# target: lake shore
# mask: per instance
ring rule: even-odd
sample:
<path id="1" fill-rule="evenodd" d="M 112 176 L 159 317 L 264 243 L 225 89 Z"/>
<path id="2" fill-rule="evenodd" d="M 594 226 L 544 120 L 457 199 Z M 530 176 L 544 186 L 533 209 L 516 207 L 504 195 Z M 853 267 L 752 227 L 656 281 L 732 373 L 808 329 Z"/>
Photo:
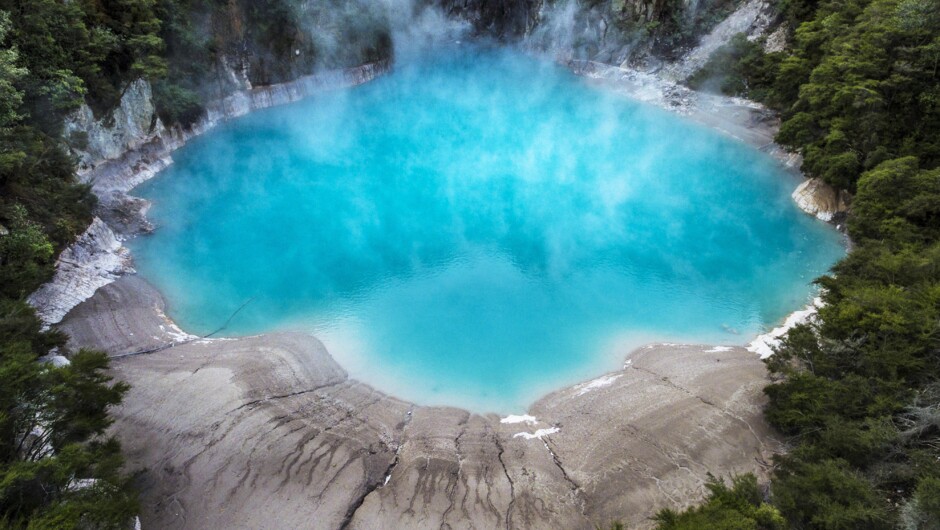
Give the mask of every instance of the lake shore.
<path id="1" fill-rule="evenodd" d="M 525 416 L 504 418 L 451 408 L 417 406 L 350 379 L 314 336 L 298 334 L 274 334 L 236 339 L 200 339 L 184 333 L 165 314 L 163 296 L 141 279 L 125 270 L 93 288 L 85 301 L 66 309 L 59 328 L 71 335 L 70 346 L 101 348 L 113 356 L 113 374 L 133 386 L 112 430 L 126 448 L 129 470 L 140 469 L 144 528 L 228 528 L 303 527 L 316 520 L 317 526 L 349 528 L 472 526 L 526 528 L 591 528 L 617 518 L 632 527 L 650 527 L 649 517 L 662 507 L 681 508 L 702 499 L 707 472 L 723 475 L 755 472 L 762 476 L 771 456 L 783 449 L 762 417 L 767 371 L 758 356 L 740 347 L 652 345 L 627 353 L 624 368 L 551 393 L 532 404 Z M 123 238 L 145 225 L 145 204 L 127 211 L 129 190 L 167 165 L 170 149 L 156 149 L 149 143 L 88 172 L 104 207 L 103 215 Z M 712 113 L 715 123 L 735 124 L 733 131 L 752 131 L 744 140 L 759 148 L 776 125 L 743 113 Z"/>
<path id="2" fill-rule="evenodd" d="M 589 79 L 603 88 L 631 99 L 663 108 L 745 143 L 771 156 L 783 164 L 794 177 L 794 186 L 803 181 L 799 168 L 802 159 L 798 154 L 787 151 L 775 143 L 774 138 L 781 122 L 774 112 L 760 104 L 741 98 L 698 92 L 672 81 L 667 80 L 656 74 L 593 61 L 577 60 L 559 60 L 558 62 L 579 76 Z"/>
<path id="3" fill-rule="evenodd" d="M 773 454 L 783 449 L 762 417 L 763 387 L 769 382 L 763 362 L 743 348 L 687 345 L 651 345 L 630 353 L 622 369 L 554 392 L 536 401 L 523 416 L 478 415 L 456 408 L 418 406 L 398 399 L 350 378 L 314 337 L 302 334 L 272 334 L 236 339 L 201 339 L 183 334 L 165 317 L 163 297 L 139 277 L 129 274 L 106 286 L 71 312 L 58 327 L 71 335 L 71 346 L 109 350 L 114 376 L 133 384 L 111 430 L 123 443 L 129 470 L 144 469 L 139 479 L 143 502 L 142 520 L 145 528 L 225 528 L 304 527 L 316 519 L 318 527 L 343 528 L 434 527 L 589 528 L 618 518 L 633 527 L 647 527 L 656 509 L 689 506 L 702 497 L 708 472 L 723 474 L 764 473 Z"/>

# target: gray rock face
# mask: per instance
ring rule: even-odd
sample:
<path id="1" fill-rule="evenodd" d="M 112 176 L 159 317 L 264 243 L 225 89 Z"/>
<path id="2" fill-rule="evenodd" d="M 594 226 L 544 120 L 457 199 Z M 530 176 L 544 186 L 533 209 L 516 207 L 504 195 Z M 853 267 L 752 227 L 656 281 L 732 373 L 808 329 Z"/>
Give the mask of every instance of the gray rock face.
<path id="1" fill-rule="evenodd" d="M 107 348 L 113 355 L 114 375 L 133 384 L 112 431 L 122 441 L 130 469 L 143 469 L 139 484 L 143 497 L 141 518 L 144 528 L 589 528 L 618 518 L 632 527 L 650 527 L 648 517 L 663 507 L 681 508 L 702 498 L 707 472 L 723 474 L 763 471 L 763 464 L 779 447 L 761 416 L 766 370 L 757 357 L 741 348 L 712 348 L 700 346 L 653 346 L 634 352 L 622 369 L 548 395 L 533 405 L 528 416 L 502 418 L 451 408 L 417 406 L 386 395 L 347 376 L 315 338 L 301 334 L 278 334 L 236 339 L 182 338 L 168 332 L 159 294 L 140 279 L 128 275 L 103 288 L 69 314 L 60 327 L 72 335 L 72 347 Z M 145 346 L 155 353 L 137 354 Z"/>
<path id="2" fill-rule="evenodd" d="M 88 344 L 94 344 L 103 351 L 124 353 L 156 350 L 169 345 L 190 341 L 198 338 L 181 331 L 165 314 L 166 306 L 162 296 L 136 275 L 125 275 L 110 284 L 106 292 L 96 296 L 91 296 L 71 310 L 67 318 L 56 326 L 69 335 L 69 349 L 74 351 Z M 99 315 L 110 315 L 107 319 L 98 318 Z"/>
<path id="3" fill-rule="evenodd" d="M 103 161 L 120 158 L 125 152 L 136 148 L 162 133 L 164 129 L 155 113 L 150 84 L 144 80 L 137 80 L 130 84 L 122 96 L 119 106 L 108 115 L 96 120 L 92 111 L 87 105 L 83 105 L 64 121 L 64 137 L 69 139 L 74 153 L 79 157 L 79 169 L 84 172 L 92 169 Z"/>
<path id="4" fill-rule="evenodd" d="M 703 66 L 717 49 L 729 42 L 733 36 L 739 33 L 745 33 L 749 39 L 755 39 L 763 35 L 772 24 L 776 15 L 774 2 L 767 0 L 747 0 L 730 15 L 716 26 L 711 32 L 701 38 L 697 46 L 675 63 L 667 66 L 664 70 L 664 75 L 668 78 L 678 81 L 685 80 Z"/>
<path id="5" fill-rule="evenodd" d="M 543 0 L 438 0 L 437 2 L 447 15 L 464 19 L 470 22 L 478 32 L 504 40 L 511 40 L 521 37 L 533 29 L 538 22 L 538 13 L 543 4 Z"/>
<path id="6" fill-rule="evenodd" d="M 113 281 L 122 274 L 133 271 L 128 250 L 123 247 L 112 230 L 100 219 L 96 217 L 86 231 L 77 239 L 75 243 L 61 253 L 56 264 L 56 272 L 52 280 L 43 285 L 28 297 L 28 302 L 33 306 L 44 323 L 51 324 L 59 322 L 75 305 L 92 296 L 97 289 Z"/>
<path id="7" fill-rule="evenodd" d="M 836 190 L 818 178 L 812 178 L 806 180 L 797 187 L 792 196 L 795 202 L 807 213 L 827 222 L 831 222 L 847 213 L 851 199 L 850 195 L 845 191 Z"/>
<path id="8" fill-rule="evenodd" d="M 781 52 L 786 49 L 788 42 L 788 35 L 790 28 L 787 23 L 783 23 L 767 36 L 764 46 L 764 53 L 772 53 Z"/>

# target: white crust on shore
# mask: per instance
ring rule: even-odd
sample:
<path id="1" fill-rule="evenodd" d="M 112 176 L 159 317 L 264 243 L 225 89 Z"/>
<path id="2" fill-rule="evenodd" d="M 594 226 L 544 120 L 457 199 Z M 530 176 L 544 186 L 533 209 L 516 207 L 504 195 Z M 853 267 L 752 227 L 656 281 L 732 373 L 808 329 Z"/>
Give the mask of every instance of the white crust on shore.
<path id="1" fill-rule="evenodd" d="M 500 419 L 500 423 L 505 424 L 509 424 L 526 423 L 530 425 L 535 425 L 538 421 L 535 417 L 527 414 L 522 415 L 509 415 Z"/>
<path id="2" fill-rule="evenodd" d="M 781 326 L 777 327 L 766 333 L 762 334 L 757 337 L 747 346 L 747 350 L 759 355 L 761 359 L 766 359 L 775 353 L 775 349 L 780 346 L 783 336 L 791 329 L 797 325 L 810 322 L 815 316 L 823 303 L 821 298 L 817 297 L 813 302 L 802 309 L 791 313 L 785 320 Z"/>

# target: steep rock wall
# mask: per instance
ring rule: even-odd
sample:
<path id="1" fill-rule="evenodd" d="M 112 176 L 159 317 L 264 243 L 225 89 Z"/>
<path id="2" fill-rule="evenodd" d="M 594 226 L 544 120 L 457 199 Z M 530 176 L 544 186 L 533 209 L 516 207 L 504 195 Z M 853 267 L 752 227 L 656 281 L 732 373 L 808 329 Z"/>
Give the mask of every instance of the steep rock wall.
<path id="1" fill-rule="evenodd" d="M 569 59 L 590 60 L 625 66 L 629 64 L 657 68 L 663 58 L 691 57 L 695 60 L 682 68 L 690 71 L 675 79 L 682 80 L 700 66 L 715 49 L 726 42 L 736 33 L 743 31 L 754 37 L 763 34 L 774 20 L 776 14 L 769 0 L 526 0 L 519 2 L 507 0 L 439 0 L 440 5 L 449 15 L 466 19 L 472 23 L 477 33 L 505 41 L 519 41 L 530 47 Z M 733 13 L 721 22 L 721 13 Z"/>
<path id="2" fill-rule="evenodd" d="M 124 93 L 118 106 L 107 116 L 96 118 L 88 105 L 84 104 L 64 121 L 64 136 L 70 143 L 72 151 L 79 159 L 79 172 L 87 172 L 104 161 L 121 157 L 126 151 L 134 149 L 164 132 L 164 128 L 156 115 L 150 83 L 144 80 L 137 80 L 130 84 Z"/>
<path id="3" fill-rule="evenodd" d="M 503 40 L 511 40 L 524 36 L 535 28 L 539 20 L 539 12 L 543 4 L 543 0 L 440 0 L 439 4 L 448 15 L 465 19 L 473 25 L 477 32 L 483 34 Z"/>
<path id="4" fill-rule="evenodd" d="M 772 25 L 776 18 L 777 13 L 773 1 L 769 0 L 747 0 L 742 4 L 731 14 L 700 39 L 697 45 L 678 61 L 668 66 L 665 70 L 665 76 L 677 81 L 683 81 L 700 69 L 717 49 L 729 42 L 733 36 L 739 33 L 744 33 L 752 40 L 764 35 Z"/>

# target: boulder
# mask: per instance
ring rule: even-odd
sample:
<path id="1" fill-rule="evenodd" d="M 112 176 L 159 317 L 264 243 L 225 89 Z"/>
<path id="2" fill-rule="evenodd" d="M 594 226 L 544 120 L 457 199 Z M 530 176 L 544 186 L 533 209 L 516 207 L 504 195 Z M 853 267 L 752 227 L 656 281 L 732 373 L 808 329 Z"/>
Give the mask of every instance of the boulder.
<path id="1" fill-rule="evenodd" d="M 836 189 L 816 177 L 805 181 L 799 185 L 791 196 L 801 209 L 823 221 L 830 222 L 848 211 L 851 196 L 845 191 Z"/>

